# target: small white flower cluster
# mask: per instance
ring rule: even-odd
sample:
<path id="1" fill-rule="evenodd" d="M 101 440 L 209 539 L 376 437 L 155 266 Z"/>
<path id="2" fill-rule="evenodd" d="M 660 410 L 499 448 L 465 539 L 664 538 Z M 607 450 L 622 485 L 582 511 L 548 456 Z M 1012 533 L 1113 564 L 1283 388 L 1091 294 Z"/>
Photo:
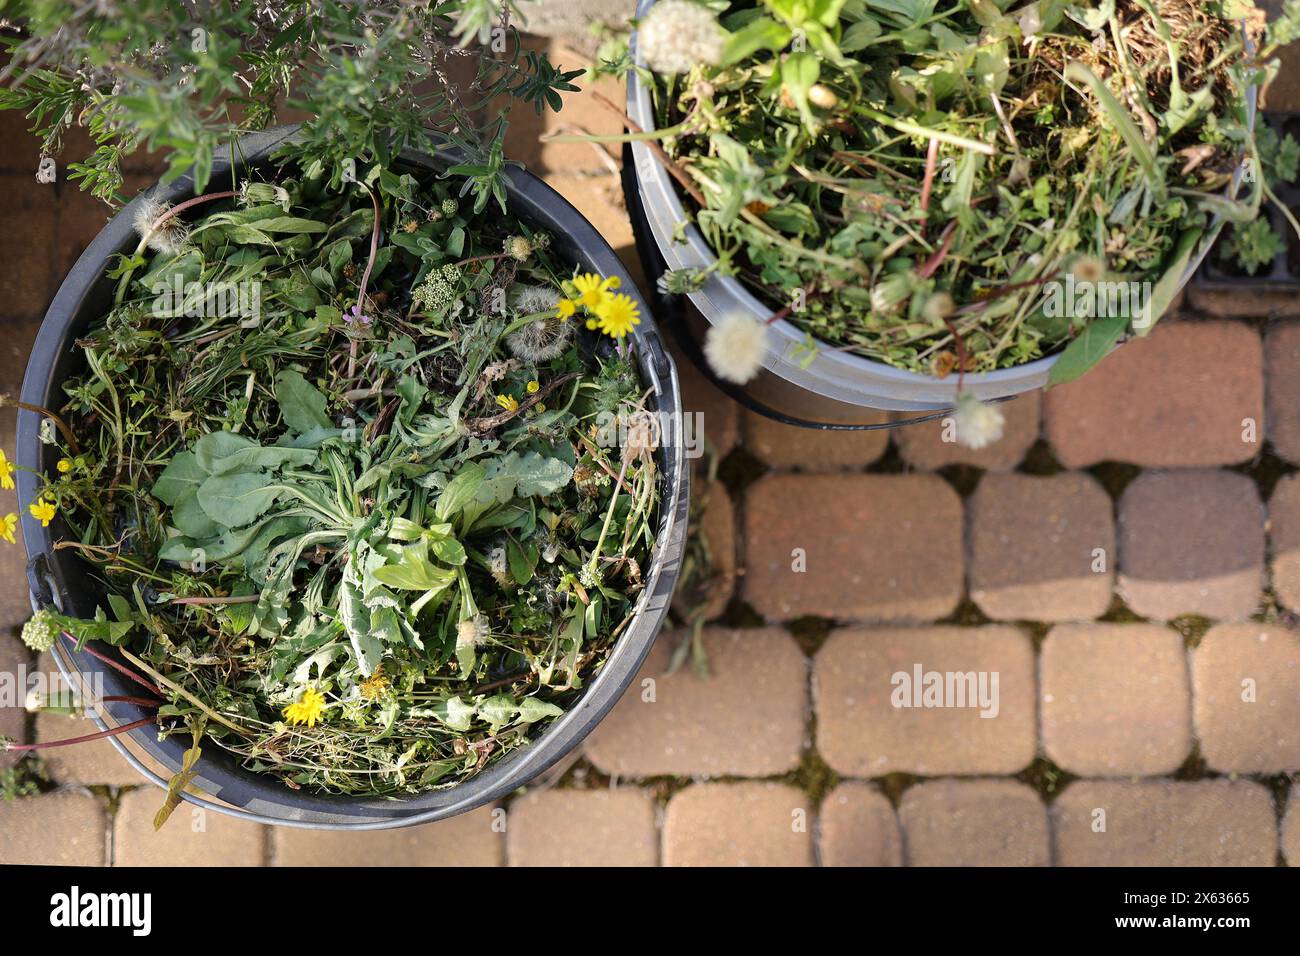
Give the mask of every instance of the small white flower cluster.
<path id="1" fill-rule="evenodd" d="M 647 65 L 656 72 L 663 74 L 686 74 L 697 64 L 715 66 L 720 63 L 727 36 L 710 10 L 690 0 L 659 0 L 637 25 L 637 45 Z"/>

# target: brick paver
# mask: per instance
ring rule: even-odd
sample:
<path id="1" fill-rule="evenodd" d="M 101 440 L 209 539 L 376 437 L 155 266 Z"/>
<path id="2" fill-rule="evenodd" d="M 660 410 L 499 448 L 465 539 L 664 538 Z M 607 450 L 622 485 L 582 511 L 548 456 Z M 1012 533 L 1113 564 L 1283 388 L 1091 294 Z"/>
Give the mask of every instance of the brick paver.
<path id="1" fill-rule="evenodd" d="M 1293 464 L 1300 464 L 1300 321 L 1289 321 L 1273 326 L 1265 337 L 1265 359 L 1267 390 L 1267 436 L 1277 454 Z"/>
<path id="2" fill-rule="evenodd" d="M 1285 814 L 1281 827 L 1280 840 L 1282 853 L 1288 865 L 1294 867 L 1300 866 L 1300 789 L 1293 785 Z"/>
<path id="3" fill-rule="evenodd" d="M 663 863 L 667 866 L 805 866 L 813 864 L 813 808 L 806 794 L 788 785 L 763 782 L 703 784 L 691 786 L 673 796 L 666 809 L 663 834 Z"/>
<path id="4" fill-rule="evenodd" d="M 1042 645 L 1039 664 L 1041 687 L 1040 715 L 1043 746 L 1047 756 L 1063 769 L 1080 776 L 1154 775 L 1175 771 L 1191 751 L 1191 705 L 1187 661 L 1181 634 L 1157 624 L 1067 624 L 1054 627 Z"/>
<path id="5" fill-rule="evenodd" d="M 1279 480 L 1270 496 L 1268 504 L 1270 571 L 1274 592 L 1281 603 L 1292 610 L 1300 610 L 1300 475 L 1290 475 Z"/>
<path id="6" fill-rule="evenodd" d="M 507 833 L 507 857 L 510 866 L 655 866 L 658 859 L 658 837 L 654 799 L 649 793 L 624 786 L 618 789 L 580 790 L 569 789 L 531 792 L 511 803 Z"/>
<path id="7" fill-rule="evenodd" d="M 152 820 L 163 804 L 164 794 L 160 789 L 147 786 L 127 792 L 122 796 L 113 825 L 114 837 L 113 866 L 261 866 L 268 832 L 266 828 L 184 803 L 179 806 L 160 830 L 155 831 Z"/>
<path id="8" fill-rule="evenodd" d="M 976 628 L 944 627 L 840 630 L 832 634 L 814 661 L 813 684 L 818 750 L 833 769 L 845 776 L 874 777 L 895 772 L 955 775 L 1017 773 L 1032 761 L 1036 747 L 1034 656 L 1029 639 L 1013 627 L 999 625 Z M 997 707 L 987 709 L 996 716 L 981 717 L 981 707 L 968 698 L 965 707 L 894 706 L 895 694 L 910 704 L 900 673 L 910 681 L 918 664 L 925 673 L 985 675 L 985 690 L 991 692 L 995 673 L 998 693 L 990 696 Z"/>
<path id="9" fill-rule="evenodd" d="M 953 430 L 944 419 L 896 428 L 893 432 L 901 456 L 912 467 L 923 470 L 934 470 L 951 465 L 968 465 L 994 471 L 1008 471 L 1020 464 L 1029 449 L 1040 436 L 1041 392 L 1024 393 L 1013 400 L 998 404 L 1005 420 L 1003 436 L 998 442 L 979 450 L 972 450 L 954 441 L 943 440 L 953 436 Z M 896 419 L 916 417 L 918 413 L 900 413 L 895 414 Z"/>
<path id="10" fill-rule="evenodd" d="M 736 522 L 734 506 L 726 488 L 721 482 L 715 481 L 707 484 L 701 482 L 692 486 L 692 509 L 703 509 L 698 519 L 698 540 L 707 546 L 710 565 L 707 585 L 700 589 L 688 589 L 680 584 L 674 596 L 674 607 L 682 620 L 694 620 L 697 613 L 705 622 L 724 614 L 734 592 L 737 573 L 736 562 Z"/>
<path id="11" fill-rule="evenodd" d="M 789 634 L 777 628 L 741 630 L 706 628 L 702 635 L 710 676 L 701 679 L 688 664 L 669 676 L 664 672 L 681 633 L 661 635 L 637 679 L 588 740 L 585 751 L 592 762 L 607 773 L 635 777 L 666 775 L 731 775 L 764 776 L 786 772 L 797 766 L 805 741 L 807 661 Z"/>
<path id="12" fill-rule="evenodd" d="M 1040 797 L 1031 788 L 1014 780 L 938 780 L 919 783 L 904 792 L 898 814 L 906 836 L 907 864 L 914 866 L 1047 866 L 1050 861 L 1047 811 Z"/>
<path id="13" fill-rule="evenodd" d="M 814 472 L 822 472 L 862 468 L 873 463 L 883 455 L 888 445 L 888 430 L 860 431 L 824 431 L 787 425 L 752 412 L 746 412 L 743 417 L 744 445 L 751 453 L 774 468 Z M 862 423 L 885 423 L 888 419 L 887 413 L 865 410 L 856 420 Z"/>
<path id="14" fill-rule="evenodd" d="M 1127 487 L 1118 505 L 1119 550 L 1120 554 L 1118 591 L 1132 610 L 1149 618 L 1168 619 L 1184 614 L 1197 614 L 1216 619 L 1244 618 L 1254 612 L 1259 603 L 1264 563 L 1264 515 L 1256 488 L 1246 476 L 1216 469 L 1142 473 Z"/>
<path id="15" fill-rule="evenodd" d="M 1065 467 L 1085 467 L 1108 459 L 1152 467 L 1179 467 L 1229 464 L 1247 461 L 1257 456 L 1264 442 L 1262 350 L 1258 334 L 1245 323 L 1218 321 L 1172 321 L 1166 317 L 1147 337 L 1126 343 L 1080 380 L 1047 391 L 1044 409 L 1044 431 Z M 1254 442 L 1243 440 L 1248 418 L 1254 421 Z"/>
<path id="16" fill-rule="evenodd" d="M 1190 782 L 1159 780 L 1132 782 L 1104 781 L 1078 781 L 1070 784 L 1051 806 L 1056 862 L 1063 866 L 1268 866 L 1274 863 L 1277 850 L 1277 833 L 1272 802 L 1267 790 L 1254 782 L 1221 779 Z"/>
<path id="17" fill-rule="evenodd" d="M 987 474 L 968 503 L 971 597 L 991 618 L 1048 621 L 1088 619 L 1104 614 L 1110 602 L 1115 560 L 1113 503 L 1093 477 L 1082 473 L 1064 473 L 1046 478 L 1017 474 Z"/>
<path id="18" fill-rule="evenodd" d="M 896 814 L 888 799 L 873 785 L 855 781 L 848 781 L 840 784 L 825 797 L 820 810 L 819 827 L 820 862 L 827 866 L 899 866 L 902 862 L 902 838 Z"/>
<path id="19" fill-rule="evenodd" d="M 863 620 L 924 620 L 948 615 L 956 606 L 962 591 L 963 563 L 961 504 L 955 492 L 942 479 L 929 475 L 768 475 L 748 489 L 745 506 L 746 600 L 767 619 L 790 619 L 806 615 Z"/>
<path id="20" fill-rule="evenodd" d="M 108 842 L 106 808 L 100 799 L 90 794 L 69 791 L 0 802 L 0 864 L 59 866 L 102 866 L 106 863 Z"/>
<path id="21" fill-rule="evenodd" d="M 368 831 L 329 831 L 277 828 L 273 831 L 273 860 L 279 866 L 322 866 L 345 867 L 398 866 L 483 867 L 503 865 L 504 834 L 509 822 L 504 808 L 484 807 L 443 821 L 408 828 Z"/>
<path id="22" fill-rule="evenodd" d="M 1215 770 L 1244 773 L 1300 771 L 1300 635 L 1297 631 L 1274 625 L 1243 623 L 1213 627 L 1191 654 L 1195 728 L 1205 760 Z"/>

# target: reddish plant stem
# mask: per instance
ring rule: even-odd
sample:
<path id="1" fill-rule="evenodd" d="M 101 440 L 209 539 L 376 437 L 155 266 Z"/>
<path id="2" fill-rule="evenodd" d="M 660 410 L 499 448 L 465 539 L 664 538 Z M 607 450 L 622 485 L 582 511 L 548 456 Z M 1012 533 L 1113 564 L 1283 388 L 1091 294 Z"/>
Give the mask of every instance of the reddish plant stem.
<path id="1" fill-rule="evenodd" d="M 48 741 L 29 744 L 6 744 L 5 749 L 9 751 L 35 751 L 90 742 L 115 736 L 128 732 L 136 728 L 155 722 L 156 717 L 151 716 L 104 731 L 78 737 L 55 741 Z"/>
<path id="2" fill-rule="evenodd" d="M 199 204 L 220 199 L 233 197 L 237 195 L 236 191 L 227 190 L 205 194 L 193 197 L 174 206 L 161 215 L 149 226 L 149 233 L 151 234 L 167 221 L 187 209 Z"/>
<path id="3" fill-rule="evenodd" d="M 102 703 L 117 702 L 132 703 L 144 707 L 156 707 L 162 704 L 160 700 L 152 698 L 147 698 L 123 695 L 110 695 L 100 699 Z"/>
<path id="4" fill-rule="evenodd" d="M 918 270 L 918 276 L 929 279 L 942 263 L 951 247 L 957 224 L 954 219 L 944 230 L 940 247 Z"/>
<path id="5" fill-rule="evenodd" d="M 939 140 L 931 137 L 929 144 L 920 201 L 920 207 L 923 219 L 928 218 L 928 209 L 931 196 L 933 183 L 936 171 Z"/>
<path id="6" fill-rule="evenodd" d="M 81 648 L 97 659 L 136 682 L 147 688 L 160 699 L 165 697 L 164 691 L 120 663 L 95 650 L 87 644 Z M 75 646 L 79 643 L 77 639 L 64 630 L 61 635 Z"/>

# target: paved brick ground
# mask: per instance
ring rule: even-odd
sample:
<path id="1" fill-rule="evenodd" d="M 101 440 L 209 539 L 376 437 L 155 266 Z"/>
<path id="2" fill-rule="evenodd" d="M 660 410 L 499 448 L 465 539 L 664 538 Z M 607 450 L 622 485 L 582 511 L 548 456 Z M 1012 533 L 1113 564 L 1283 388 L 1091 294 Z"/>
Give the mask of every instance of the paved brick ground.
<path id="1" fill-rule="evenodd" d="M 300 864 L 478 866 L 549 864 L 860 864 L 1255 865 L 1300 861 L 1300 736 L 1300 667 L 1294 614 L 1300 606 L 1300 322 L 1293 296 L 1191 293 L 1185 313 L 1165 318 L 1148 339 L 1126 345 L 1082 382 L 1006 404 L 1005 439 L 979 454 L 942 442 L 942 425 L 858 436 L 799 433 L 748 416 L 679 359 L 685 408 L 698 414 L 722 475 L 703 525 L 714 549 L 734 558 L 734 582 L 706 610 L 704 645 L 712 676 L 663 672 L 679 634 L 665 634 L 639 681 L 587 744 L 571 774 L 452 821 L 388 833 L 271 832 L 181 807 L 160 834 L 150 828 L 159 799 L 107 745 L 50 753 L 48 793 L 0 804 L 0 862 Z M 7 266 L 0 278 L 0 390 L 16 390 L 38 321 L 66 270 L 106 217 L 67 183 L 37 189 L 32 178 L 36 157 L 18 116 L 0 113 L 1 235 Z M 557 118 L 514 117 L 510 152 L 543 174 L 587 214 L 640 275 L 610 156 L 590 146 L 536 143 L 543 128 L 616 132 L 617 119 L 581 94 Z M 918 664 L 925 670 L 999 673 L 997 718 L 980 718 L 973 709 L 893 707 L 891 677 Z M 14 638 L 28 612 L 22 554 L 0 546 L 0 669 L 9 674 L 28 658 Z M 0 707 L 0 734 L 50 738 L 84 728 Z M 128 165 L 132 188 L 152 180 L 148 161 Z M 0 445 L 12 451 L 13 415 L 0 413 Z M 582 60 L 554 42 L 553 58 L 571 68 Z M 17 508 L 11 492 L 0 491 L 0 515 Z"/>
<path id="2" fill-rule="evenodd" d="M 1112 502 L 1095 479 L 1084 473 L 1069 472 L 1047 477 L 1012 474 L 986 474 L 968 504 L 970 565 L 969 580 L 971 598 L 989 616 L 996 619 L 1053 621 L 1087 619 L 1104 614 L 1111 600 L 1115 556 Z"/>
<path id="3" fill-rule="evenodd" d="M 745 505 L 746 599 L 762 615 L 775 621 L 811 615 L 839 619 L 920 621 L 945 616 L 955 608 L 962 591 L 962 529 L 960 501 L 952 488 L 933 475 L 883 475 L 806 476 L 779 474 L 765 477 L 748 489 Z"/>
<path id="4" fill-rule="evenodd" d="M 952 435 L 944 419 L 902 428 L 894 433 L 901 456 L 911 466 L 920 470 L 934 470 L 952 465 L 968 465 L 995 471 L 1008 471 L 1019 465 L 1029 449 L 1039 437 L 1041 400 L 1039 393 L 1028 393 L 999 406 L 1005 417 L 1004 435 L 1000 441 L 983 449 L 971 450 L 952 441 L 944 441 L 945 434 Z M 910 413 L 899 413 L 896 418 L 912 417 Z"/>
<path id="5" fill-rule="evenodd" d="M 904 794 L 898 813 L 905 832 L 907 864 L 915 866 L 1046 866 L 1050 862 L 1047 812 L 1038 794 L 1026 785 L 1010 780 L 932 780 L 914 786 Z"/>
<path id="6" fill-rule="evenodd" d="M 1217 626 L 1207 633 L 1192 654 L 1192 678 L 1195 724 L 1203 755 L 1211 767 L 1219 771 L 1244 773 L 1289 771 L 1300 765 L 1300 647 L 1293 632 L 1276 626 L 1247 623 Z"/>
<path id="7" fill-rule="evenodd" d="M 801 866 L 813 863 L 812 821 L 814 816 L 807 795 L 791 786 L 776 783 L 750 782 L 700 784 L 676 794 L 668 803 L 663 833 L 663 864 L 669 866 Z"/>
<path id="8" fill-rule="evenodd" d="M 1083 467 L 1111 459 L 1151 467 L 1175 467 L 1229 464 L 1251 460 L 1263 445 L 1263 394 L 1262 349 L 1258 334 L 1245 322 L 1171 321 L 1166 317 L 1146 337 L 1123 345 L 1091 374 L 1047 393 L 1044 410 L 1044 430 L 1060 461 L 1068 467 Z M 1248 419 L 1255 423 L 1257 441 L 1243 441 Z"/>
<path id="9" fill-rule="evenodd" d="M 1032 761 L 1035 751 L 1034 656 L 1028 637 L 1006 625 L 979 628 L 946 627 L 837 630 L 815 658 L 813 680 L 818 750 L 836 772 L 851 777 L 875 777 L 897 772 L 925 775 L 1017 773 Z M 922 672 L 982 675 L 990 692 L 996 677 L 995 707 L 982 708 L 968 696 L 964 706 L 954 706 L 955 698 L 948 699 L 945 706 L 910 706 L 927 703 L 917 686 L 899 707 L 900 674 L 910 678 L 918 667 Z"/>
<path id="10" fill-rule="evenodd" d="M 1277 852 L 1277 828 L 1273 805 L 1267 790 L 1254 782 L 1221 780 L 1191 782 L 1159 781 L 1126 782 L 1082 781 L 1071 784 L 1051 806 L 1056 864 L 1069 866 L 1272 866 Z"/>
<path id="11" fill-rule="evenodd" d="M 1053 627 L 1043 644 L 1039 664 L 1041 689 L 1040 710 L 1042 742 L 1046 755 L 1061 768 L 1080 776 L 1122 776 L 1170 773 L 1184 762 L 1191 750 L 1191 705 L 1186 658 L 1180 634 L 1155 624 L 1078 624 Z"/>
<path id="12" fill-rule="evenodd" d="M 585 750 L 593 763 L 608 774 L 636 777 L 671 775 L 722 775 L 769 776 L 795 769 L 805 742 L 807 699 L 807 662 L 793 639 L 779 628 L 739 630 L 707 629 L 702 637 L 709 668 L 709 678 L 699 677 L 688 664 L 669 676 L 664 673 L 672 648 L 683 635 L 670 633 L 658 641 L 632 688 L 591 736 Z"/>
<path id="13" fill-rule="evenodd" d="M 872 785 L 862 782 L 848 781 L 840 784 L 826 796 L 821 808 L 820 821 L 820 860 L 824 866 L 899 866 L 902 862 L 902 836 L 896 812 L 886 797 Z"/>
<path id="14" fill-rule="evenodd" d="M 1184 470 L 1145 473 L 1131 483 L 1120 500 L 1118 514 L 1120 560 L 1118 590 L 1132 611 L 1157 619 L 1170 619 L 1189 613 L 1217 619 L 1241 619 L 1253 613 L 1259 605 L 1264 569 L 1264 513 L 1254 484 L 1246 476 L 1220 470 Z"/>

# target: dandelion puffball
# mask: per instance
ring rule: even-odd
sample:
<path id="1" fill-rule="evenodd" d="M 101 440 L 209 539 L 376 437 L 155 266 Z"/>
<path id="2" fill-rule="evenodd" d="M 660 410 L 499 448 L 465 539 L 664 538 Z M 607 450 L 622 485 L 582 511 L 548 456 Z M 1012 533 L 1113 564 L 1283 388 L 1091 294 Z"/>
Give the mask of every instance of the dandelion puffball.
<path id="1" fill-rule="evenodd" d="M 1003 434 L 1005 420 L 1002 412 L 995 406 L 982 402 L 971 393 L 963 391 L 958 394 L 953 418 L 956 442 L 973 450 L 981 449 L 1000 440 Z"/>
<path id="2" fill-rule="evenodd" d="M 690 0 L 659 0 L 637 25 L 637 45 L 647 65 L 656 72 L 664 74 L 687 74 L 697 63 L 712 66 L 720 64 L 727 36 L 710 10 Z"/>
<path id="3" fill-rule="evenodd" d="M 752 380 L 759 370 L 767 350 L 767 324 L 740 313 L 725 316 L 708 330 L 703 347 L 705 356 L 714 372 L 719 378 L 735 384 L 742 385 Z"/>
<path id="4" fill-rule="evenodd" d="M 171 210 L 170 204 L 149 197 L 143 200 L 135 212 L 132 220 L 135 231 L 145 240 L 147 247 L 158 253 L 165 254 L 174 254 L 184 246 L 188 237 L 188 227 L 179 217 L 174 216 L 159 225 L 158 220 Z"/>

